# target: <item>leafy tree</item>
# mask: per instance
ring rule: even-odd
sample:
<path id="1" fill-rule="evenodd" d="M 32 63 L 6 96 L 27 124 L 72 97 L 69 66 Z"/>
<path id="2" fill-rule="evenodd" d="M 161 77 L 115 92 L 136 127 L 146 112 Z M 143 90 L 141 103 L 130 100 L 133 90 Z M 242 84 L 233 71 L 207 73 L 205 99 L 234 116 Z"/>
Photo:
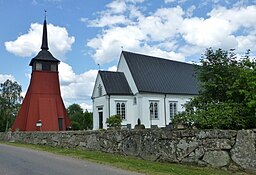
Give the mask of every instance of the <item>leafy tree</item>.
<path id="1" fill-rule="evenodd" d="M 249 57 L 249 51 L 239 60 L 233 50 L 229 51 L 224 51 L 220 49 L 213 51 L 211 48 L 206 50 L 205 55 L 200 59 L 201 65 L 196 67 L 196 72 L 200 87 L 199 95 L 185 105 L 186 111 L 177 115 L 174 121 L 176 123 L 182 123 L 196 126 L 198 128 L 209 128 L 232 129 L 251 128 L 256 127 L 256 69 L 255 71 L 256 64 L 255 60 Z"/>
<path id="2" fill-rule="evenodd" d="M 0 131 L 5 131 L 10 127 L 11 127 L 14 121 L 20 107 L 20 104 L 22 100 L 22 96 L 21 95 L 22 89 L 20 85 L 15 81 L 16 82 L 12 82 L 11 80 L 6 80 L 5 82 L 0 84 Z"/>
<path id="3" fill-rule="evenodd" d="M 93 113 L 92 112 L 88 112 L 87 109 L 84 113 L 84 122 L 83 120 L 84 124 L 84 129 L 88 130 L 89 129 L 93 129 Z"/>
<path id="4" fill-rule="evenodd" d="M 122 121 L 122 117 L 119 115 L 113 115 L 112 117 L 111 115 L 108 119 L 107 117 L 106 124 L 108 124 L 109 127 L 116 128 L 120 128 L 121 126 Z"/>
<path id="5" fill-rule="evenodd" d="M 92 113 L 87 111 L 87 109 L 84 113 L 83 110 L 79 104 L 71 104 L 67 109 L 68 115 L 70 119 L 72 124 L 72 128 L 75 130 L 85 130 L 92 129 L 93 125 L 92 123 L 93 119 L 92 117 Z"/>

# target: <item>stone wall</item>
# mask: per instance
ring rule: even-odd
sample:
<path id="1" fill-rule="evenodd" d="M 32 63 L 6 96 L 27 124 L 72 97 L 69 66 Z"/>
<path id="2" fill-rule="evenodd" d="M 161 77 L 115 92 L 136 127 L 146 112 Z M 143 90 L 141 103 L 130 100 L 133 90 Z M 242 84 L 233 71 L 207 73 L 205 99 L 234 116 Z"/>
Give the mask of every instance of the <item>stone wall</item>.
<path id="1" fill-rule="evenodd" d="M 204 166 L 211 166 L 219 168 L 230 169 L 234 170 L 239 169 L 249 171 L 256 173 L 256 130 L 241 130 L 237 131 L 229 130 L 181 130 L 175 131 L 163 129 L 150 130 L 149 128 L 144 130 L 118 130 L 96 131 L 59 132 L 18 132 L 0 133 L 0 140 L 14 141 L 19 142 L 73 148 L 77 148 L 89 150 L 94 150 L 138 157 L 144 159 L 155 161 L 160 161 L 180 163 L 189 163 Z"/>

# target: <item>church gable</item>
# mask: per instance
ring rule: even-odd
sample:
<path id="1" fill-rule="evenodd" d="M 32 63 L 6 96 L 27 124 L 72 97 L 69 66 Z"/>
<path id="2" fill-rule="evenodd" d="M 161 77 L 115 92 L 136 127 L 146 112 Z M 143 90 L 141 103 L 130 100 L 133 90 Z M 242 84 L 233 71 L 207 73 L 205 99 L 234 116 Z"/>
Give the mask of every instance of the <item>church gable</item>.
<path id="1" fill-rule="evenodd" d="M 106 95 L 106 91 L 101 77 L 99 73 L 101 71 L 99 71 L 97 76 L 96 79 L 92 95 L 92 98 L 95 98 L 100 97 L 104 95 Z"/>

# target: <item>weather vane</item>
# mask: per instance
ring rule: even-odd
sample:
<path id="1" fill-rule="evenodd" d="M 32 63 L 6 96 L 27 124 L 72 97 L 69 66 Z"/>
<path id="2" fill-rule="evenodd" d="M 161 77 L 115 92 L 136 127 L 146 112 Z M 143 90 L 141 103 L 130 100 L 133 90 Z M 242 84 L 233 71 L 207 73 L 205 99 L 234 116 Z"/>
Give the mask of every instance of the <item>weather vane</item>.
<path id="1" fill-rule="evenodd" d="M 45 19 L 46 21 L 47 11 L 48 10 L 44 10 L 45 14 Z"/>

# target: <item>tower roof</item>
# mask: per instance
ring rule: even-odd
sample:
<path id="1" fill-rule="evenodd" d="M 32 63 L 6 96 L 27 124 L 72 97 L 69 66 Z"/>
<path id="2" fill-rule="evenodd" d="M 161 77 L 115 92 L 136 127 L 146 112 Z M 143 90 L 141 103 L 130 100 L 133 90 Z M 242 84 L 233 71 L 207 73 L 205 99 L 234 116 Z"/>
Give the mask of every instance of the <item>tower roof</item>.
<path id="1" fill-rule="evenodd" d="M 54 62 L 59 63 L 60 61 L 53 56 L 48 50 L 49 50 L 48 46 L 47 31 L 47 23 L 45 18 L 43 26 L 43 30 L 42 41 L 41 50 L 31 61 L 29 65 L 32 66 L 35 60 L 36 62 L 36 60 L 41 61 Z"/>
<path id="2" fill-rule="evenodd" d="M 48 46 L 47 31 L 47 26 L 46 19 L 44 20 L 43 31 L 42 42 L 41 49 L 44 50 L 48 50 L 49 49 Z"/>

